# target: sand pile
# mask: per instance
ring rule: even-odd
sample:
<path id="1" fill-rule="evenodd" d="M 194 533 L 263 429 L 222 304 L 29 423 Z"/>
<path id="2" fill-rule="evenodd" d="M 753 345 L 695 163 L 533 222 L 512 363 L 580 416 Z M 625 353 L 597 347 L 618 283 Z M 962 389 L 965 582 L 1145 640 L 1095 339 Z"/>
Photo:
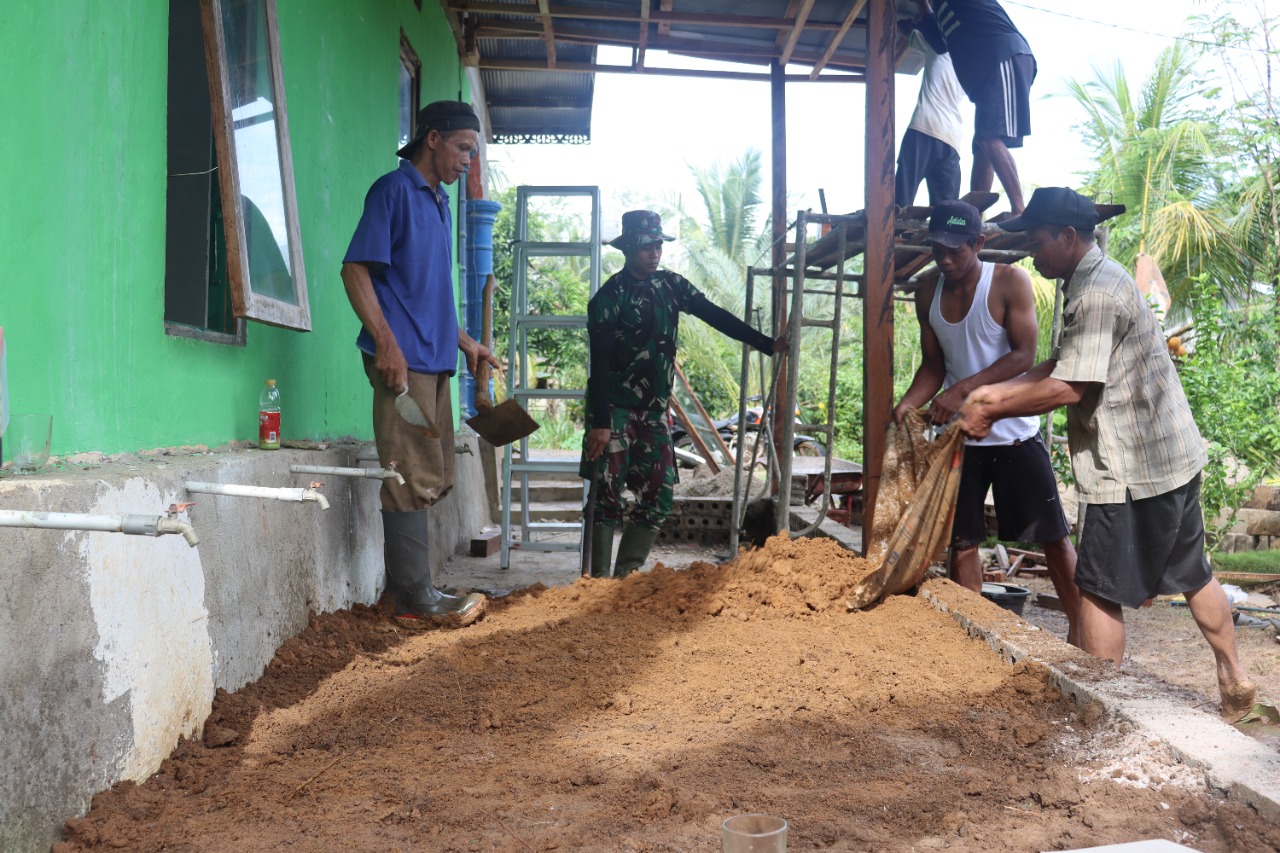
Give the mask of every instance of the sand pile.
<path id="1" fill-rule="evenodd" d="M 564 588 L 534 589 L 495 602 L 485 620 L 465 630 L 403 634 L 376 608 L 317 616 L 305 632 L 285 643 L 261 680 L 218 698 L 203 741 L 184 742 L 145 785 L 122 784 L 95 798 L 90 814 L 71 823 L 57 853 L 84 850 L 177 851 L 334 851 L 716 853 L 720 821 L 753 810 L 783 815 L 791 822 L 790 849 L 843 851 L 949 849 L 969 851 L 1050 850 L 1165 837 L 1206 852 L 1271 849 L 1280 844 L 1280 831 L 1247 809 L 1168 786 L 1133 788 L 1104 777 L 1083 781 L 1085 751 L 1099 722 L 1063 700 L 1033 667 L 1007 665 L 920 598 L 897 595 L 866 611 L 846 612 L 841 601 L 861 562 L 826 541 L 777 539 L 725 566 L 699 565 L 678 573 L 665 568 L 621 581 L 583 580 Z"/>

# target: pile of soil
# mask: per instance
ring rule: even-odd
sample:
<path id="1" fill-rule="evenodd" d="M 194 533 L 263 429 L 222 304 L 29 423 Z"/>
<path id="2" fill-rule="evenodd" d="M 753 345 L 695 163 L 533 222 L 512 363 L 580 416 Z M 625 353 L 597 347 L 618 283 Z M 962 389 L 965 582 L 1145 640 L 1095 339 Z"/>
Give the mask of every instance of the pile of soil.
<path id="1" fill-rule="evenodd" d="M 1100 721 L 1097 707 L 1074 708 L 1028 665 L 1008 666 L 922 599 L 898 595 L 869 610 L 848 613 L 842 599 L 867 564 L 829 542 L 776 540 L 726 566 L 699 564 L 678 573 L 663 567 L 619 581 L 585 579 L 561 589 L 534 588 L 494 602 L 485 620 L 465 630 L 404 634 L 375 608 L 317 616 L 305 632 L 285 643 L 261 680 L 217 699 L 202 741 L 184 742 L 145 785 L 121 784 L 95 798 L 89 815 L 69 823 L 59 850 L 676 851 L 719 851 L 719 823 L 731 815 L 759 810 L 789 819 L 791 850 L 1048 850 L 1163 837 L 1207 851 L 1274 849 L 1280 832 L 1246 807 L 1209 798 L 1156 747 Z"/>

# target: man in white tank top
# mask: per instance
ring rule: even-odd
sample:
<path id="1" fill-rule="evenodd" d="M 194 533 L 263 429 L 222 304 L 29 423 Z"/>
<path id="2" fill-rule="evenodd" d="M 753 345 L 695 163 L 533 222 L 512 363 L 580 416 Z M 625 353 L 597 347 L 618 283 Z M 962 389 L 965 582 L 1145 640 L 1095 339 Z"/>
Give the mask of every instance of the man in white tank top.
<path id="1" fill-rule="evenodd" d="M 978 387 L 1011 379 L 1023 374 L 1034 362 L 1038 330 L 1030 277 L 1019 267 L 980 261 L 978 254 L 984 244 L 980 211 L 965 201 L 947 201 L 934 206 L 929 226 L 934 258 L 942 278 L 922 284 L 914 296 L 921 333 L 922 362 L 893 416 L 900 425 L 907 411 L 928 405 L 931 422 L 941 425 L 953 420 L 969 392 Z M 1068 641 L 1076 645 L 1080 596 L 1074 582 L 1076 553 L 1070 539 L 1048 453 L 1038 435 L 1038 416 L 1000 419 L 983 439 L 967 439 L 953 531 L 951 579 L 977 592 L 983 581 L 977 546 L 985 539 L 984 504 L 989 489 L 994 495 L 1000 540 L 1039 543 L 1046 554 L 1049 573 L 1069 620 Z"/>

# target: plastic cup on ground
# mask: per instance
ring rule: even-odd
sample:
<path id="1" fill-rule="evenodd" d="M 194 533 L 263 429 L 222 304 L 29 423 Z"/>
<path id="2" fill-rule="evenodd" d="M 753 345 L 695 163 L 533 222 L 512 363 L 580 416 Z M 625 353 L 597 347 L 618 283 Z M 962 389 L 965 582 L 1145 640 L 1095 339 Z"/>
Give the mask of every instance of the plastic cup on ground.
<path id="1" fill-rule="evenodd" d="M 2 440 L 5 456 L 12 460 L 13 471 L 17 474 L 34 474 L 39 472 L 48 461 L 50 449 L 52 421 L 52 415 L 28 414 L 12 414 Z"/>
<path id="2" fill-rule="evenodd" d="M 765 814 L 751 813 L 727 818 L 722 825 L 723 853 L 785 853 L 786 849 L 788 823 L 783 818 Z"/>

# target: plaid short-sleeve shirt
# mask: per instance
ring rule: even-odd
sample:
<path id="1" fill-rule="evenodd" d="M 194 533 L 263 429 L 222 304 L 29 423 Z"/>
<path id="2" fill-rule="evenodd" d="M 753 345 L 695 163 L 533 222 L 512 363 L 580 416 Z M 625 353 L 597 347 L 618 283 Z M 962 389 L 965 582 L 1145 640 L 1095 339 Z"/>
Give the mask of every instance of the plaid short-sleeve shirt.
<path id="1" fill-rule="evenodd" d="M 1156 318 L 1129 273 L 1095 246 L 1084 256 L 1064 290 L 1063 328 L 1052 376 L 1062 381 L 1097 383 L 1078 403 L 1068 407 L 1068 432 L 1073 469 L 1082 501 L 1096 504 L 1124 503 L 1127 491 L 1134 500 L 1159 496 L 1189 482 L 1208 462 L 1205 448 Z"/>

